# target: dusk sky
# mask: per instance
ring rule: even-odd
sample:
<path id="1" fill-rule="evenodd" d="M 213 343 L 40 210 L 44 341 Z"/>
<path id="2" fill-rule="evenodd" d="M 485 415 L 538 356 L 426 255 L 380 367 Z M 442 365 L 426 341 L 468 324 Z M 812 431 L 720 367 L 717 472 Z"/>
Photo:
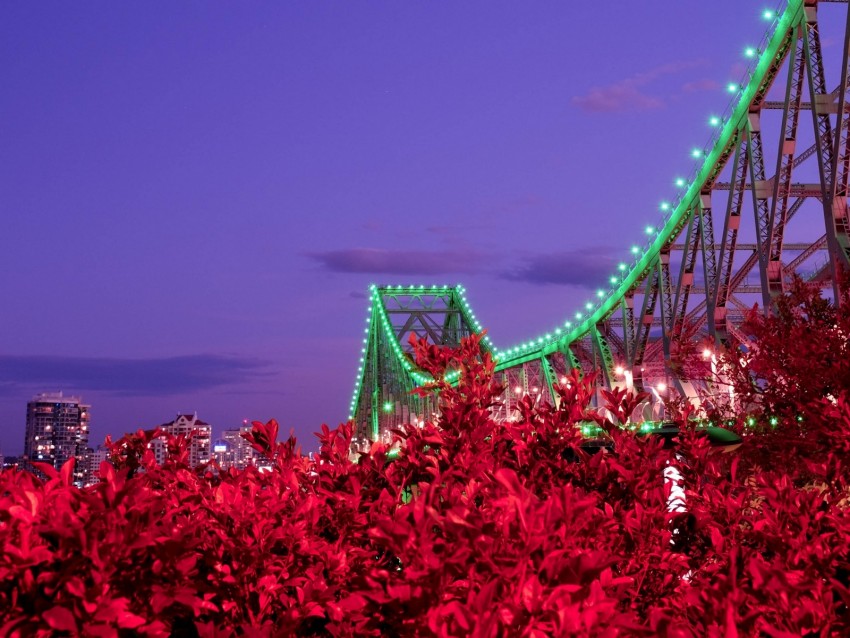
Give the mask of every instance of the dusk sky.
<path id="1" fill-rule="evenodd" d="M 707 116 L 724 110 L 729 98 L 723 87 L 743 73 L 743 48 L 758 43 L 768 25 L 760 17 L 766 3 L 747 0 L 615 2 L 293 2 L 169 2 L 3 3 L 0 7 L 0 206 L 3 222 L 0 256 L 0 449 L 8 455 L 22 453 L 27 401 L 37 392 L 64 390 L 92 404 L 92 446 L 105 437 L 170 421 L 177 412 L 195 412 L 219 431 L 248 420 L 278 418 L 284 435 L 293 428 L 306 452 L 317 447 L 312 432 L 345 419 L 355 379 L 370 284 L 465 284 L 472 306 L 497 346 L 508 346 L 563 321 L 612 270 L 647 224 L 659 220 L 658 201 L 673 197 L 673 180 L 694 168 L 688 152 L 708 139 Z"/>

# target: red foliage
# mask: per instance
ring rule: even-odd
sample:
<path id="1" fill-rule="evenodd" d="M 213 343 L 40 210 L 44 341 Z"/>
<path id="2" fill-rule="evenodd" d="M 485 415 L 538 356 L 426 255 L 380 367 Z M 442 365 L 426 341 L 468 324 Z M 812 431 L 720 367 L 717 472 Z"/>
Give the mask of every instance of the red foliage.
<path id="1" fill-rule="evenodd" d="M 200 635 L 396 636 L 417 635 L 530 636 L 751 636 L 850 635 L 850 490 L 850 412 L 844 386 L 828 385 L 833 400 L 813 406 L 788 405 L 788 415 L 806 409 L 803 429 L 773 402 L 768 408 L 784 418 L 781 427 L 752 428 L 734 453 L 712 448 L 699 429 L 683 427 L 676 447 L 666 449 L 661 439 L 614 427 L 594 454 L 586 450 L 577 423 L 590 417 L 591 381 L 574 375 L 557 408 L 526 402 L 516 423 L 494 424 L 489 412 L 499 393 L 492 381 L 493 364 L 472 338 L 455 351 L 416 342 L 418 363 L 441 379 L 446 368 L 461 370 L 456 388 L 440 381 L 422 391 L 439 392 L 442 412 L 436 421 L 396 432 L 397 454 L 378 442 L 354 463 L 349 457 L 352 425 L 321 429 L 319 454 L 312 460 L 300 454 L 293 438 L 277 442 L 278 423 L 256 423 L 248 438 L 270 461 L 272 471 L 188 468 L 184 439 L 169 439 L 169 459 L 159 467 L 147 446 L 159 431 L 130 434 L 113 446 L 114 465 L 103 463 L 99 484 L 80 490 L 70 482 L 70 465 L 59 471 L 43 467 L 47 480 L 17 470 L 0 473 L 0 636 Z M 681 473 L 688 511 L 669 511 L 676 483 L 661 478 L 673 466 Z M 608 409 L 622 420 L 636 399 L 611 392 Z M 805 401 L 820 402 L 807 379 Z M 769 460 L 779 449 L 781 465 Z"/>

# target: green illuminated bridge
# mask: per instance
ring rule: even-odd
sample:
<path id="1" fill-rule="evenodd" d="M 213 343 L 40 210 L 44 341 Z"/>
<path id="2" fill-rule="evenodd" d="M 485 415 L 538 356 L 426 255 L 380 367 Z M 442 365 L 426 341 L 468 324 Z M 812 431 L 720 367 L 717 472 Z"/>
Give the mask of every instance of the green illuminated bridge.
<path id="1" fill-rule="evenodd" d="M 590 302 L 569 312 L 563 323 L 524 343 L 499 348 L 487 335 L 482 344 L 493 354 L 505 393 L 496 418 L 511 420 L 518 400 L 528 392 L 554 404 L 554 387 L 571 368 L 596 373 L 599 385 L 633 387 L 650 391 L 655 400 L 643 407 L 643 418 L 650 418 L 665 392 L 703 398 L 712 388 L 673 369 L 677 345 L 686 338 L 703 342 L 709 360 L 714 344 L 731 345 L 745 340 L 738 329 L 745 313 L 756 303 L 768 310 L 794 274 L 819 283 L 834 297 L 838 291 L 839 273 L 850 266 L 850 226 L 847 203 L 850 162 L 850 106 L 848 102 L 848 51 L 850 19 L 846 1 L 790 0 L 775 11 L 764 12 L 769 28 L 759 46 L 744 51 L 752 63 L 741 81 L 728 86 L 732 100 L 723 114 L 709 118 L 714 134 L 704 147 L 692 149 L 696 167 L 689 177 L 676 180 L 677 195 L 668 202 L 661 202 L 658 225 L 651 228 Z M 411 333 L 450 346 L 482 328 L 466 300 L 463 286 L 373 286 L 364 342 L 350 414 L 355 421 L 357 446 L 383 437 L 394 426 L 430 417 L 436 408 L 432 401 L 411 395 L 410 390 L 429 380 L 411 360 L 407 341 Z M 823 49 L 820 26 L 841 32 L 843 40 Z"/>

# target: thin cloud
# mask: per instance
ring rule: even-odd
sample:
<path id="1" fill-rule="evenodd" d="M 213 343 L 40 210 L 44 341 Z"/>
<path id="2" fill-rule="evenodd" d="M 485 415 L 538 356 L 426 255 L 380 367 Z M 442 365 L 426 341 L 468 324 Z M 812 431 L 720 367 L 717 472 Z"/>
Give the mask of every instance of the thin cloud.
<path id="1" fill-rule="evenodd" d="M 717 81 L 707 78 L 704 78 L 688 82 L 687 82 L 682 85 L 682 91 L 685 93 L 691 93 L 707 91 L 714 91 L 719 89 L 720 85 Z"/>
<path id="2" fill-rule="evenodd" d="M 308 254 L 308 256 L 317 262 L 325 269 L 332 272 L 345 273 L 417 275 L 456 273 L 470 273 L 478 271 L 485 261 L 480 255 L 466 251 L 416 251 L 355 248 Z"/>
<path id="3" fill-rule="evenodd" d="M 59 390 L 101 392 L 122 396 L 138 396 L 171 395 L 217 388 L 251 381 L 271 374 L 265 369 L 269 363 L 256 359 L 202 354 L 153 359 L 124 359 L 42 356 L 0 356 L 0 394 L 8 394 L 29 388 L 35 391 Z"/>
<path id="4" fill-rule="evenodd" d="M 616 269 L 616 261 L 607 250 L 598 248 L 596 249 L 570 251 L 545 255 L 539 255 L 525 259 L 522 264 L 511 270 L 503 272 L 500 276 L 504 279 L 542 285 L 569 285 L 595 289 L 605 284 Z"/>
<path id="5" fill-rule="evenodd" d="M 585 111 L 599 113 L 603 112 L 632 111 L 636 110 L 643 111 L 663 108 L 665 104 L 660 97 L 649 95 L 641 92 L 638 87 L 627 81 L 602 87 L 595 87 L 590 90 L 587 95 L 573 97 L 572 103 Z"/>
<path id="6" fill-rule="evenodd" d="M 583 110 L 590 112 L 608 112 L 661 109 L 666 105 L 662 96 L 649 93 L 644 88 L 663 76 L 672 75 L 697 67 L 706 65 L 706 61 L 702 59 L 665 64 L 605 86 L 592 87 L 586 95 L 572 97 L 572 103 Z"/>

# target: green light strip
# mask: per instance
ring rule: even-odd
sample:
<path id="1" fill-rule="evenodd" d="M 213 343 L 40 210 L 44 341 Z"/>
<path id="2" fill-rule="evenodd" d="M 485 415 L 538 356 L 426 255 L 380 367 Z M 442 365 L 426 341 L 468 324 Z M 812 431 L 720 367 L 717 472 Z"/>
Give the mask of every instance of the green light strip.
<path id="1" fill-rule="evenodd" d="M 675 186 L 686 191 L 674 204 L 662 200 L 659 208 L 668 215 L 660 231 L 654 226 L 646 226 L 647 234 L 656 236 L 644 251 L 637 245 L 632 246 L 631 253 L 634 257 L 630 267 L 625 261 L 618 265 L 618 272 L 610 277 L 608 290 L 597 290 L 595 303 L 588 301 L 574 316 L 575 323 L 571 320 L 545 334 L 524 343 L 505 349 L 496 349 L 486 334 L 483 340 L 496 359 L 496 370 L 502 370 L 566 349 L 569 344 L 585 336 L 595 325 L 613 312 L 627 293 L 641 282 L 650 269 L 664 244 L 678 236 L 690 210 L 695 206 L 702 188 L 747 115 L 749 106 L 766 77 L 790 29 L 802 20 L 804 0 L 790 0 L 780 17 L 772 10 L 764 11 L 763 18 L 773 20 L 773 31 L 762 51 L 748 46 L 744 51 L 745 58 L 759 58 L 749 75 L 749 80 L 743 90 L 741 84 L 729 84 L 735 93 L 730 117 L 710 116 L 709 125 L 720 129 L 711 142 L 710 150 L 694 149 L 694 158 L 704 158 L 692 181 L 678 176 L 674 181 Z M 426 383 L 431 377 L 415 369 L 404 356 L 392 330 L 381 295 L 383 291 L 389 294 L 450 294 L 452 288 L 448 286 L 390 286 L 379 288 L 373 284 L 370 288 L 370 318 L 364 343 L 367 347 L 372 339 L 376 321 L 380 322 L 402 366 L 418 384 Z M 354 418 L 365 374 L 365 364 L 370 354 L 363 347 L 349 417 Z M 464 319 L 480 334 L 481 328 L 464 295 L 465 289 L 458 285 Z M 457 380 L 457 372 L 446 376 L 449 381 Z"/>
<path id="2" fill-rule="evenodd" d="M 613 312 L 621 302 L 624 296 L 642 280 L 650 269 L 664 244 L 678 236 L 690 210 L 695 206 L 704 185 L 719 159 L 746 117 L 751 102 L 762 84 L 791 28 L 801 21 L 803 14 L 803 0 L 789 0 L 788 5 L 776 21 L 766 45 L 750 75 L 747 85 L 740 91 L 741 85 L 735 85 L 736 94 L 731 115 L 724 119 L 712 117 L 710 123 L 721 128 L 711 144 L 711 149 L 706 154 L 705 149 L 696 149 L 703 161 L 695 177 L 689 183 L 683 178 L 677 178 L 674 183 L 678 188 L 688 187 L 674 206 L 664 200 L 659 207 L 669 215 L 660 231 L 653 226 L 646 227 L 655 237 L 640 257 L 636 257 L 631 267 L 621 262 L 616 273 L 609 280 L 611 287 L 608 291 L 598 289 L 596 303 L 586 302 L 583 309 L 575 313 L 575 325 L 569 320 L 553 331 L 524 343 L 497 352 L 497 371 L 516 366 L 565 349 L 569 344 L 588 334 L 595 325 Z M 751 56 L 748 48 L 745 52 L 746 57 L 754 57 L 759 51 L 753 48 Z M 642 251 L 637 245 L 630 250 L 634 256 Z M 766 12 L 764 17 L 772 19 L 775 14 Z"/>

